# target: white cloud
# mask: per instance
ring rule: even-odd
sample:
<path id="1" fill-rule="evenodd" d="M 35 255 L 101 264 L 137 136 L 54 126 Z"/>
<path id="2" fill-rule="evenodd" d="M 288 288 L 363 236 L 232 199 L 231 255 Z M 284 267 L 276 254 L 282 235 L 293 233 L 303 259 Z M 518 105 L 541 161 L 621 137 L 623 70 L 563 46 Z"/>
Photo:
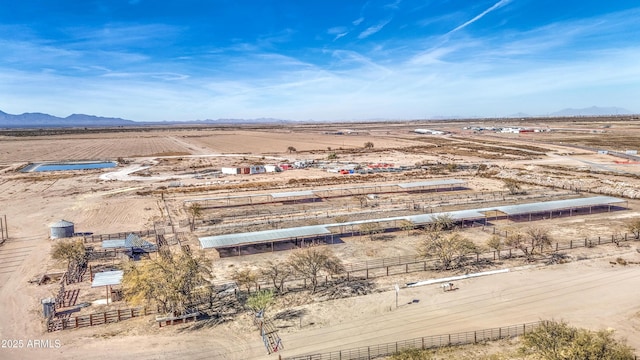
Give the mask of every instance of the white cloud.
<path id="1" fill-rule="evenodd" d="M 7 50 L 0 55 L 0 110 L 12 113 L 39 111 L 61 116 L 77 113 L 122 117 L 137 120 L 169 120 L 272 117 L 288 119 L 319 119 L 328 120 L 382 118 L 411 119 L 442 115 L 479 116 L 503 116 L 521 111 L 533 114 L 543 114 L 567 107 L 618 106 L 639 112 L 636 96 L 640 91 L 640 48 L 631 40 L 625 42 L 616 34 L 637 32 L 636 18 L 625 14 L 608 15 L 579 21 L 551 24 L 524 32 L 497 33 L 484 39 L 470 35 L 443 42 L 442 36 L 417 39 L 395 39 L 342 49 L 331 43 L 317 49 L 310 49 L 302 59 L 274 51 L 266 52 L 255 44 L 242 42 L 229 46 L 188 54 L 187 61 L 148 59 L 139 54 L 70 50 L 63 46 L 55 47 L 38 42 L 1 40 L 0 46 Z M 10 60 L 33 59 L 26 67 L 20 67 Z M 343 27 L 327 29 L 327 34 L 339 36 Z M 614 40 L 593 45 L 590 40 L 596 37 Z"/>
<path id="2" fill-rule="evenodd" d="M 392 19 L 386 20 L 382 21 L 376 25 L 370 27 L 365 30 L 358 35 L 359 40 L 360 39 L 364 39 L 382 30 L 391 20 Z"/>
<path id="3" fill-rule="evenodd" d="M 461 25 L 448 32 L 447 35 L 458 31 L 463 29 L 468 26 L 479 20 L 489 13 L 510 3 L 513 0 L 500 0 L 492 6 L 470 20 L 469 20 Z"/>
<path id="4" fill-rule="evenodd" d="M 334 36 L 333 42 L 349 34 L 349 31 L 347 27 L 341 26 L 336 26 L 338 27 L 333 27 L 327 30 L 327 33 Z"/>
<path id="5" fill-rule="evenodd" d="M 365 17 L 361 17 L 357 19 L 352 22 L 353 25 L 356 26 L 360 25 L 365 19 L 363 18 Z"/>

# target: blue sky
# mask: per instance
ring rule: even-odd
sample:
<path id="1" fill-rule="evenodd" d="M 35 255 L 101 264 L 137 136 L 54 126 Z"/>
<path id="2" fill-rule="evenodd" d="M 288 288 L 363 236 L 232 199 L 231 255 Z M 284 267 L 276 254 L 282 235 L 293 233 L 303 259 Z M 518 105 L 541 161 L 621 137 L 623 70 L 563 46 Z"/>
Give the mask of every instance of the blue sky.
<path id="1" fill-rule="evenodd" d="M 0 110 L 10 113 L 44 112 L 59 116 L 81 113 L 146 121 L 268 117 L 293 120 L 418 119 L 440 116 L 507 116 L 520 112 L 540 116 L 566 107 L 616 106 L 640 113 L 640 4 L 635 0 L 422 0 L 359 1 L 355 0 L 292 1 L 286 0 L 181 0 L 177 1 L 145 0 L 1 0 L 0 13 Z"/>

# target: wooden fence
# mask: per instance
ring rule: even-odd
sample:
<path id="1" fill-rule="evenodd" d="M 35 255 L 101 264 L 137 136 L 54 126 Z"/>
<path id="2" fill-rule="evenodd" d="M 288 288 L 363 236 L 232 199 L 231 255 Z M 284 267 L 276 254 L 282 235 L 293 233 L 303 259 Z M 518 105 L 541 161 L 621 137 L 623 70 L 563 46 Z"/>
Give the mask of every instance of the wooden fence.
<path id="1" fill-rule="evenodd" d="M 132 318 L 144 316 L 156 313 L 153 309 L 144 307 L 140 308 L 133 308 L 112 310 L 99 313 L 95 313 L 66 318 L 52 318 L 48 320 L 47 329 L 49 332 L 63 330 L 71 328 L 79 328 L 113 323 Z"/>
<path id="2" fill-rule="evenodd" d="M 539 326 L 543 322 L 534 322 L 517 325 L 449 334 L 430 336 L 399 341 L 356 348 L 325 353 L 313 354 L 290 357 L 279 357 L 280 360 L 365 360 L 394 355 L 404 350 L 413 349 L 430 349 L 447 346 L 475 344 L 481 342 L 512 338 L 523 335 Z"/>

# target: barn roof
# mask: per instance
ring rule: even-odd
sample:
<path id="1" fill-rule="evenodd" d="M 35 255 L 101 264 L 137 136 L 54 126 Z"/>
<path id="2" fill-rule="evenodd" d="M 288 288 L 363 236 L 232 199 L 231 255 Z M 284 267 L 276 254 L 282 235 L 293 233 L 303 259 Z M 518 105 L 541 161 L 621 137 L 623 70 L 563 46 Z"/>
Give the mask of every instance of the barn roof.
<path id="1" fill-rule="evenodd" d="M 417 225 L 429 224 L 438 216 L 446 215 L 457 221 L 483 219 L 487 217 L 486 212 L 498 211 L 508 215 L 522 215 L 532 213 L 606 205 L 625 202 L 627 200 L 605 196 L 596 196 L 598 197 L 582 198 L 503 206 L 425 214 L 361 220 L 339 223 L 271 230 L 203 237 L 199 238 L 202 248 L 222 248 L 261 243 L 286 240 L 331 234 L 328 228 L 343 226 L 352 226 L 362 224 L 408 220 Z"/>
<path id="2" fill-rule="evenodd" d="M 307 226 L 300 227 L 281 229 L 232 234 L 205 237 L 199 238 L 202 248 L 220 248 L 268 242 L 273 241 L 279 241 L 297 238 L 301 238 L 324 235 L 332 233 L 324 226 Z"/>
<path id="3" fill-rule="evenodd" d="M 156 248 L 154 244 L 144 240 L 136 234 L 131 233 L 124 239 L 102 240 L 102 248 L 107 248 L 111 249 L 116 248 L 134 248 L 151 249 Z"/>
<path id="4" fill-rule="evenodd" d="M 270 194 L 272 198 L 279 198 L 298 197 L 303 196 L 314 197 L 315 193 L 311 190 L 307 190 L 307 191 L 284 192 L 278 193 L 272 193 Z"/>
<path id="5" fill-rule="evenodd" d="M 594 197 L 563 200 L 541 202 L 516 205 L 503 206 L 487 209 L 487 211 L 496 210 L 509 215 L 521 215 L 525 214 L 578 208 L 587 207 L 608 205 L 618 203 L 626 202 L 627 200 L 606 196 L 598 196 Z"/>

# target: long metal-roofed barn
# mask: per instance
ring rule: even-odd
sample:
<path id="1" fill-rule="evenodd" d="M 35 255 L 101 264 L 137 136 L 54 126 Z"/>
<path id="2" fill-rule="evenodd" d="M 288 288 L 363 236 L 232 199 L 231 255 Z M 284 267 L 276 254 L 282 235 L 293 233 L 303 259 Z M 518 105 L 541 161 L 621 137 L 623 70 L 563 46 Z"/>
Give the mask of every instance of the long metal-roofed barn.
<path id="1" fill-rule="evenodd" d="M 303 242 L 307 239 L 322 237 L 324 241 L 328 241 L 327 236 L 333 239 L 333 234 L 324 226 L 309 226 L 270 230 L 242 233 L 213 236 L 198 238 L 203 249 L 210 248 L 222 249 L 229 248 L 238 248 L 238 252 L 240 251 L 239 247 L 260 244 L 271 244 L 272 251 L 274 243 L 286 241 L 299 241 Z"/>
<path id="2" fill-rule="evenodd" d="M 451 191 L 457 189 L 461 189 L 466 184 L 466 180 L 454 179 L 439 179 L 435 180 L 406 183 L 396 183 L 358 186 L 342 187 L 333 187 L 325 189 L 316 189 L 299 191 L 226 196 L 184 200 L 184 204 L 197 203 L 206 208 L 225 206 L 226 207 L 278 202 L 302 202 L 317 201 L 323 198 L 370 194 L 391 192 L 440 191 Z"/>
<path id="3" fill-rule="evenodd" d="M 50 238 L 53 239 L 66 238 L 73 237 L 75 232 L 74 223 L 64 220 L 59 221 L 50 225 Z"/>
<path id="4" fill-rule="evenodd" d="M 580 209 L 588 209 L 588 213 L 592 213 L 595 208 L 605 208 L 610 211 L 613 204 L 627 203 L 627 200 L 606 196 L 596 196 L 596 197 L 540 202 L 516 205 L 511 205 L 426 214 L 402 216 L 309 226 L 231 234 L 204 237 L 198 238 L 203 249 L 211 248 L 222 249 L 236 248 L 238 254 L 240 254 L 240 247 L 259 244 L 270 244 L 273 251 L 274 243 L 294 240 L 297 246 L 299 240 L 302 244 L 307 239 L 323 238 L 325 243 L 334 243 L 334 235 L 345 233 L 344 228 L 349 226 L 353 234 L 354 227 L 362 224 L 373 223 L 385 224 L 384 229 L 397 228 L 398 221 L 408 221 L 417 226 L 423 226 L 432 223 L 440 216 L 447 215 L 457 222 L 482 222 L 486 224 L 488 218 L 512 218 L 526 216 L 531 220 L 533 215 L 542 215 L 542 218 L 552 218 L 554 213 L 561 217 L 563 211 L 566 215 L 571 216 Z"/>

